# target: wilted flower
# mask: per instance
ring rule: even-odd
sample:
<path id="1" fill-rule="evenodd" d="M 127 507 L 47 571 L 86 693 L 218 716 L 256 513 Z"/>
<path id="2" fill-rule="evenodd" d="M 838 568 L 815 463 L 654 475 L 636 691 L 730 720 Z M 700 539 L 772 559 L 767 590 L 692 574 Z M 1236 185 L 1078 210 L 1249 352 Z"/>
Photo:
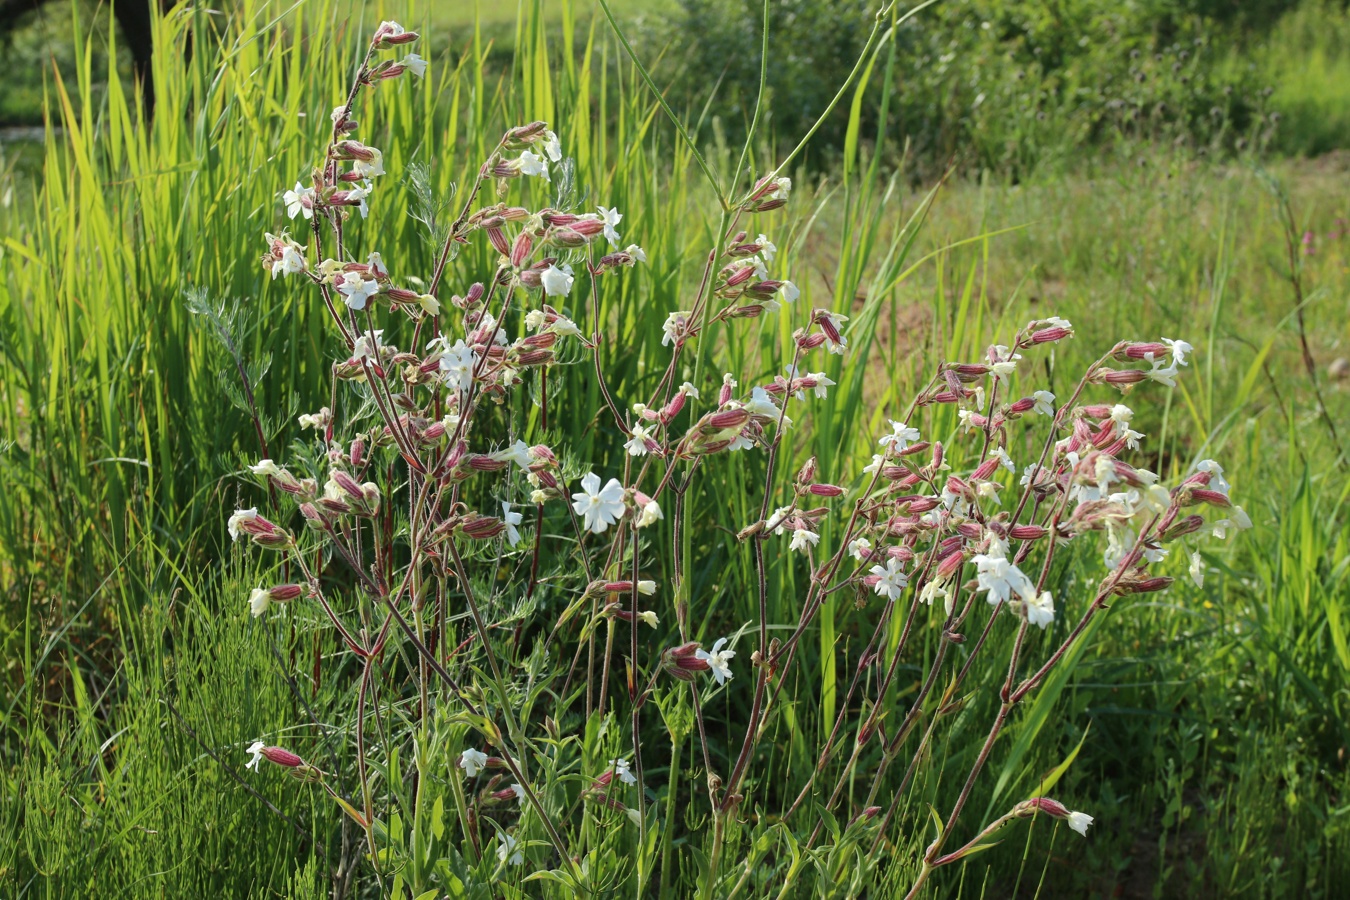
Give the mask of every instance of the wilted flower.
<path id="1" fill-rule="evenodd" d="M 400 64 L 410 71 L 419 78 L 424 77 L 428 65 L 427 61 L 423 59 L 417 54 L 413 53 L 404 58 Z"/>

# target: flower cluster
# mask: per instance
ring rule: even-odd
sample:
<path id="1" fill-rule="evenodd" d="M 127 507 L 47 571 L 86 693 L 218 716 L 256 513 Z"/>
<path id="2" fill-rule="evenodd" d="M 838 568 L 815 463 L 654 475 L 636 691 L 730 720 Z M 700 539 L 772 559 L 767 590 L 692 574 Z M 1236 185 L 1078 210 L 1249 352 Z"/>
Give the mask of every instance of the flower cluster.
<path id="1" fill-rule="evenodd" d="M 1175 384 L 1192 348 L 1184 341 L 1121 342 L 1085 370 L 1065 402 L 1034 381 L 1024 358 L 1075 337 L 1072 323 L 1057 317 L 1034 320 L 971 362 L 944 362 L 904 411 L 893 412 L 861 472 L 815 457 L 777 477 L 793 426 L 830 401 L 849 349 L 846 315 L 808 304 L 784 271 L 787 254 L 745 220 L 788 204 L 792 181 L 776 173 L 760 178 L 729 210 L 731 224 L 709 253 L 699 291 L 665 318 L 658 364 L 638 398 L 616 399 L 605 374 L 603 317 L 567 301 L 648 261 L 640 245 L 623 243 L 624 215 L 612 206 L 562 210 L 527 199 L 564 159 L 563 141 L 544 121 L 507 129 L 482 165 L 430 273 L 410 274 L 376 250 L 353 251 L 371 203 L 374 180 L 386 174 L 384 153 L 360 140 L 353 105 L 362 92 L 427 67 L 421 57 L 379 58 L 418 37 L 389 21 L 377 28 L 346 103 L 336 109 L 320 166 L 280 197 L 287 217 L 307 223 L 307 240 L 267 233 L 262 264 L 272 279 L 295 275 L 331 316 L 336 341 L 328 405 L 298 418 L 306 440 L 289 465 L 262 458 L 248 472 L 278 503 L 273 522 L 249 507 L 228 518 L 228 534 L 282 555 L 282 583 L 252 590 L 248 612 L 264 622 L 304 604 L 317 610 L 360 666 L 363 689 L 392 646 L 416 661 L 418 741 L 427 733 L 432 675 L 492 752 L 455 744 L 456 798 L 472 845 L 489 810 L 502 865 L 544 860 L 524 835 L 537 818 L 562 869 L 577 865 L 541 796 L 537 752 L 523 734 L 542 727 L 552 746 L 565 744 L 556 719 L 531 714 L 541 690 L 606 721 L 606 750 L 581 760 L 579 799 L 646 828 L 641 723 L 645 702 L 659 692 L 687 692 L 705 743 L 701 705 L 707 693 L 754 685 L 742 743 L 726 776 L 708 771 L 715 844 L 746 790 L 770 697 L 794 664 L 794 650 L 832 594 L 843 592 L 876 619 L 832 731 L 856 714 L 858 753 L 830 768 L 839 741 L 826 741 L 807 789 L 783 815 L 790 819 L 827 771 L 839 780 L 824 807 L 836 805 L 849 778 L 872 782 L 857 818 L 884 835 L 891 817 L 869 803 L 922 715 L 929 732 L 963 704 L 954 700 L 970 665 L 953 668 L 948 648 L 966 641 L 973 616 L 987 617 L 969 656 L 1001 640 L 1010 658 L 991 745 L 1011 708 L 1039 685 L 1112 598 L 1162 590 L 1173 580 L 1159 571 L 1179 541 L 1197 586 L 1205 574 L 1197 542 L 1251 526 L 1216 461 L 1205 459 L 1171 489 L 1133 457 L 1144 440 L 1126 403 L 1089 402 L 1085 394 L 1105 386 L 1125 392 Z M 767 473 L 735 538 L 752 549 L 761 621 L 709 643 L 692 628 L 682 517 L 657 527 L 712 458 L 752 458 Z M 793 317 L 789 360 L 701 385 L 685 351 L 710 331 L 771 313 Z M 593 361 L 601 458 L 587 465 L 571 447 L 546 444 L 551 368 L 580 355 Z M 942 638 L 908 716 L 884 723 L 889 693 L 919 615 L 932 616 Z M 796 623 L 768 623 L 771 564 L 807 569 Z M 1055 579 L 1055 560 L 1082 544 L 1106 564 L 1099 584 L 1076 595 Z M 963 794 L 925 855 L 922 875 L 967 855 L 977 843 L 943 854 L 962 812 Z M 364 811 L 326 787 L 381 854 L 364 757 L 358 767 Z M 1034 798 L 994 824 L 1046 813 L 1085 835 L 1092 818 Z M 621 663 L 631 722 L 622 740 L 609 702 L 612 663 Z M 456 247 L 476 241 L 491 251 L 491 271 L 467 275 L 454 266 Z M 528 627 L 540 640 L 520 687 L 500 656 L 518 649 Z M 320 781 L 323 774 L 290 752 L 256 743 L 250 754 Z M 1025 666 L 1029 646 L 1062 638 L 1039 668 Z M 534 681 L 569 640 L 557 684 Z M 648 603 L 673 594 L 675 634 Z M 884 745 L 871 773 L 860 750 L 873 739 Z M 518 591 L 515 612 L 484 600 Z M 571 690 L 585 650 L 585 689 Z M 551 626 L 537 628 L 543 609 L 559 611 Z M 347 590 L 361 592 L 361 605 L 336 601 Z M 658 590 L 671 571 L 681 591 Z M 450 621 L 472 630 L 455 638 Z"/>

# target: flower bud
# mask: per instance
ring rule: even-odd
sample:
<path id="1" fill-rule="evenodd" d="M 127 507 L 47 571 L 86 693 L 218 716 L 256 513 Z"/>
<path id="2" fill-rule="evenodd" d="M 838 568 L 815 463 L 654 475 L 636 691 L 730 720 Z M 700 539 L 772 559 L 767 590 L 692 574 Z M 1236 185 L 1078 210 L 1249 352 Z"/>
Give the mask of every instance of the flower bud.
<path id="1" fill-rule="evenodd" d="M 1093 373 L 1090 380 L 1095 384 L 1106 384 L 1116 386 L 1120 386 L 1136 384 L 1145 380 L 1147 376 L 1143 370 L 1132 369 L 1118 370 L 1107 367 L 1101 367 Z"/>
<path id="2" fill-rule="evenodd" d="M 460 532 L 470 539 L 485 540 L 495 538 L 505 530 L 506 526 L 503 521 L 491 516 L 484 516 L 472 513 L 467 515 L 461 520 L 459 528 Z"/>
<path id="3" fill-rule="evenodd" d="M 1014 539 L 1021 540 L 1034 540 L 1042 538 L 1048 534 L 1048 530 L 1041 526 L 1030 524 L 1012 525 L 1009 531 L 1009 536 Z"/>
<path id="4" fill-rule="evenodd" d="M 304 760 L 294 753 L 279 747 L 263 747 L 260 752 L 264 758 L 277 765 L 288 768 L 295 768 L 305 765 Z"/>
<path id="5" fill-rule="evenodd" d="M 810 485 L 806 490 L 812 495 L 830 498 L 840 497 L 845 494 L 845 489 L 841 487 L 829 484 L 816 483 Z"/>
<path id="6" fill-rule="evenodd" d="M 1179 519 L 1166 529 L 1161 536 L 1162 541 L 1173 541 L 1185 535 L 1196 532 L 1206 524 L 1202 516 L 1193 514 Z"/>
<path id="7" fill-rule="evenodd" d="M 372 36 L 372 45 L 374 49 L 381 50 L 394 46 L 406 44 L 416 41 L 419 37 L 418 33 L 405 31 L 396 21 L 383 21 Z"/>
<path id="8" fill-rule="evenodd" d="M 1068 328 L 1057 326 L 1036 330 L 1030 336 L 1030 343 L 1035 344 L 1040 344 L 1052 342 L 1056 342 L 1072 335 L 1072 330 Z"/>
<path id="9" fill-rule="evenodd" d="M 739 429 L 749 422 L 752 414 L 743 408 L 732 408 L 709 414 L 704 420 L 707 430 L 717 432 L 733 429 Z"/>
<path id="10" fill-rule="evenodd" d="M 699 642 L 690 642 L 673 648 L 669 648 L 663 653 L 662 658 L 663 667 L 666 672 L 681 681 L 692 681 L 696 673 L 707 671 L 711 668 L 707 661 L 698 658 L 696 654 L 700 647 Z"/>

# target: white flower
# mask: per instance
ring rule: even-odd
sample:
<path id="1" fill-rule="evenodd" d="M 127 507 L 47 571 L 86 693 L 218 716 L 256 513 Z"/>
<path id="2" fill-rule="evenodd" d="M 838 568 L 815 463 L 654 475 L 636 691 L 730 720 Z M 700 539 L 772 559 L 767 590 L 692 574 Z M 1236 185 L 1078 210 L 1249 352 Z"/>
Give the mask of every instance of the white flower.
<path id="1" fill-rule="evenodd" d="M 663 519 L 663 512 L 656 501 L 652 500 L 641 507 L 641 511 L 637 523 L 637 528 L 645 528 L 657 521 Z"/>
<path id="2" fill-rule="evenodd" d="M 636 244 L 630 244 L 624 251 L 636 261 L 645 263 L 648 262 L 648 258 L 643 248 Z"/>
<path id="3" fill-rule="evenodd" d="M 370 182 L 366 181 L 363 185 L 348 191 L 348 200 L 357 200 L 360 214 L 363 219 L 368 217 L 369 209 L 367 201 L 372 192 L 372 187 Z"/>
<path id="4" fill-rule="evenodd" d="M 1025 602 L 1025 612 L 1027 620 L 1030 624 L 1039 626 L 1043 629 L 1047 628 L 1053 621 L 1055 612 L 1052 594 L 1048 591 L 1043 591 L 1036 597 Z"/>
<path id="5" fill-rule="evenodd" d="M 783 281 L 780 289 L 784 302 L 791 305 L 800 295 L 800 289 L 791 281 Z"/>
<path id="6" fill-rule="evenodd" d="M 580 337 L 581 333 L 578 325 L 572 320 L 563 316 L 558 316 L 555 321 L 548 325 L 544 330 L 560 336 L 571 336 Z"/>
<path id="7" fill-rule="evenodd" d="M 560 141 L 557 135 L 551 130 L 546 130 L 544 134 L 544 140 L 542 143 L 542 148 L 550 160 L 554 162 L 559 162 L 562 158 L 562 153 Z"/>
<path id="8" fill-rule="evenodd" d="M 885 464 L 885 458 L 879 454 L 873 454 L 871 463 L 864 467 L 863 471 L 868 474 L 875 473 Z"/>
<path id="9" fill-rule="evenodd" d="M 697 650 L 694 656 L 698 659 L 707 662 L 714 677 L 720 686 L 733 676 L 728 662 L 735 654 L 734 650 L 723 650 L 722 647 L 727 643 L 727 638 L 719 638 L 714 644 L 711 651 Z"/>
<path id="10" fill-rule="evenodd" d="M 247 751 L 250 755 L 250 759 L 245 767 L 254 771 L 258 771 L 258 767 L 263 758 L 262 752 L 266 745 L 261 741 L 256 741 L 247 748 Z"/>
<path id="11" fill-rule="evenodd" d="M 269 591 L 255 588 L 251 592 L 249 599 L 249 606 L 252 617 L 256 618 L 264 615 L 270 606 L 271 600 Z"/>
<path id="12" fill-rule="evenodd" d="M 519 468 L 528 470 L 534 461 L 528 446 L 524 441 L 518 439 L 509 446 L 493 453 L 491 457 L 496 461 L 508 460 L 515 463 Z"/>
<path id="13" fill-rule="evenodd" d="M 1019 482 L 1022 486 L 1029 486 L 1034 482 L 1040 473 L 1040 466 L 1034 462 L 1024 467 L 1022 475 Z"/>
<path id="14" fill-rule="evenodd" d="M 305 219 L 311 219 L 313 214 L 311 205 L 315 194 L 314 188 L 303 186 L 301 182 L 297 181 L 294 188 L 283 193 L 283 201 L 286 205 L 288 216 L 293 219 L 302 213 Z M 309 200 L 310 204 L 305 203 L 304 200 Z"/>
<path id="15" fill-rule="evenodd" d="M 806 529 L 794 530 L 789 549 L 794 551 L 807 552 L 809 548 L 818 545 L 819 539 L 819 534 Z"/>
<path id="16" fill-rule="evenodd" d="M 662 345 L 666 346 L 678 341 L 684 334 L 690 313 L 686 311 L 674 311 L 669 314 L 663 326 L 663 334 Z"/>
<path id="17" fill-rule="evenodd" d="M 337 289 L 344 297 L 344 303 L 353 310 L 360 311 L 365 309 L 369 298 L 378 292 L 379 286 L 375 280 L 365 278 L 361 272 L 345 272 L 337 285 Z"/>
<path id="18" fill-rule="evenodd" d="M 1055 400 L 1055 396 L 1051 391 L 1039 390 L 1033 393 L 1034 403 L 1032 413 L 1048 416 L 1054 416 L 1054 411 L 1053 404 Z"/>
<path id="19" fill-rule="evenodd" d="M 631 773 L 629 761 L 625 758 L 619 759 L 611 759 L 609 763 L 614 773 L 623 783 L 631 785 L 637 783 L 637 778 Z"/>
<path id="20" fill-rule="evenodd" d="M 768 196 L 773 199 L 787 200 L 792 188 L 792 181 L 790 177 L 780 176 L 776 180 L 776 184 L 774 189 Z"/>
<path id="21" fill-rule="evenodd" d="M 536 489 L 532 490 L 530 496 L 530 501 L 535 504 L 544 504 L 549 498 L 548 492 L 537 487 Z"/>
<path id="22" fill-rule="evenodd" d="M 1162 337 L 1161 342 L 1169 348 L 1172 358 L 1172 367 L 1183 366 L 1188 366 L 1186 357 L 1193 349 L 1192 345 L 1183 340 L 1172 340 Z"/>
<path id="23" fill-rule="evenodd" d="M 250 470 L 254 475 L 269 476 L 274 476 L 278 475 L 283 471 L 270 459 L 263 459 L 257 464 L 248 466 Z"/>
<path id="24" fill-rule="evenodd" d="M 978 590 L 988 592 L 987 600 L 994 605 L 1007 601 L 1015 594 L 1027 601 L 1036 600 L 1036 591 L 1031 579 L 1003 555 L 981 554 L 971 558 L 977 567 Z"/>
<path id="25" fill-rule="evenodd" d="M 1215 521 L 1210 524 L 1212 536 L 1221 540 L 1226 538 L 1227 529 L 1234 528 L 1241 530 L 1252 528 L 1252 522 L 1241 506 L 1233 506 L 1229 517 Z"/>
<path id="26" fill-rule="evenodd" d="M 756 387 L 752 389 L 751 399 L 743 404 L 743 408 L 753 415 L 768 418 L 777 418 L 781 411 L 762 387 Z"/>
<path id="27" fill-rule="evenodd" d="M 952 611 L 952 599 L 950 593 L 942 583 L 935 580 L 927 583 L 921 591 L 918 598 L 920 602 L 931 606 L 934 600 L 938 598 L 942 598 L 945 611 L 949 616 Z"/>
<path id="28" fill-rule="evenodd" d="M 522 513 L 512 512 L 512 504 L 507 501 L 502 501 L 503 519 L 506 527 L 505 532 L 508 544 L 513 547 L 520 542 L 521 536 L 516 526 L 520 525 L 522 521 Z"/>
<path id="29" fill-rule="evenodd" d="M 1123 404 L 1116 404 L 1111 408 L 1110 415 L 1111 420 L 1119 425 L 1127 425 L 1132 421 L 1133 411 L 1127 406 Z"/>
<path id="30" fill-rule="evenodd" d="M 874 566 L 868 571 L 879 579 L 874 586 L 874 592 L 893 601 L 900 598 L 908 582 L 908 575 L 902 571 L 902 563 L 893 557 L 888 559 L 885 566 L 878 565 Z"/>
<path id="31" fill-rule="evenodd" d="M 385 174 L 382 153 L 378 148 L 368 148 L 374 157 L 369 160 L 353 159 L 353 168 L 356 173 L 363 178 L 369 178 Z"/>
<path id="32" fill-rule="evenodd" d="M 835 386 L 835 382 L 823 373 L 809 373 L 807 377 L 815 381 L 813 392 L 817 398 L 826 398 L 828 387 Z"/>
<path id="33" fill-rule="evenodd" d="M 510 835 L 503 834 L 498 844 L 496 853 L 500 862 L 512 865 L 521 865 L 524 861 L 523 852 L 519 849 L 519 845 L 516 839 Z"/>
<path id="34" fill-rule="evenodd" d="M 382 344 L 383 329 L 378 329 L 370 332 L 360 334 L 355 340 L 351 359 L 357 361 L 369 358 L 378 361 L 379 357 L 378 349 L 387 346 Z"/>
<path id="35" fill-rule="evenodd" d="M 773 513 L 766 521 L 764 527 L 765 532 L 771 531 L 776 535 L 781 535 L 785 529 L 784 524 L 786 520 L 794 511 L 793 507 L 781 507 L 776 509 Z"/>
<path id="36" fill-rule="evenodd" d="M 766 235 L 760 234 L 755 242 L 761 247 L 759 253 L 766 264 L 771 264 L 778 249 L 770 240 Z"/>
<path id="37" fill-rule="evenodd" d="M 517 783 L 512 783 L 508 788 L 514 793 L 519 805 L 524 806 L 527 795 L 523 786 Z"/>
<path id="38" fill-rule="evenodd" d="M 1065 319 L 1056 316 L 1052 316 L 1045 320 L 1047 327 L 1057 327 L 1069 330 L 1073 329 L 1071 322 Z"/>
<path id="39" fill-rule="evenodd" d="M 991 375 L 1005 378 L 1011 376 L 1015 370 L 1017 361 L 1022 358 L 1020 354 L 1012 353 L 1007 346 L 997 345 L 994 348 L 996 360 L 990 366 Z"/>
<path id="40" fill-rule="evenodd" d="M 1070 828 L 1081 835 L 1086 836 L 1088 828 L 1094 821 L 1094 817 L 1082 812 L 1071 811 L 1068 816 L 1067 821 Z"/>
<path id="41" fill-rule="evenodd" d="M 284 275 L 295 274 L 305 271 L 305 260 L 294 244 L 288 244 L 283 247 L 281 257 L 273 262 L 271 269 L 272 278 L 275 279 L 279 274 Z"/>
<path id="42" fill-rule="evenodd" d="M 1127 449 L 1134 450 L 1138 449 L 1139 445 L 1139 440 L 1145 436 L 1143 433 L 1137 432 L 1126 427 L 1119 436 L 1125 440 Z"/>
<path id="43" fill-rule="evenodd" d="M 453 346 L 442 351 L 439 366 L 447 385 L 453 390 L 467 391 L 472 384 L 473 372 L 476 362 L 475 354 L 461 339 Z"/>
<path id="44" fill-rule="evenodd" d="M 429 63 L 414 52 L 403 59 L 401 64 L 419 78 L 424 77 L 428 64 Z"/>
<path id="45" fill-rule="evenodd" d="M 1168 387 L 1175 387 L 1176 383 L 1175 379 L 1177 374 L 1177 369 L 1175 365 L 1163 368 L 1154 360 L 1153 367 L 1144 374 L 1149 379 Z"/>
<path id="46" fill-rule="evenodd" d="M 597 206 L 599 213 L 604 224 L 603 232 L 611 247 L 617 247 L 620 239 L 616 227 L 624 216 L 615 209 Z"/>
<path id="47" fill-rule="evenodd" d="M 639 580 L 637 587 L 639 593 L 643 595 L 650 596 L 655 594 L 657 587 L 655 580 Z"/>
<path id="48" fill-rule="evenodd" d="M 474 748 L 470 747 L 465 749 L 462 753 L 459 762 L 459 766 L 464 769 L 467 777 L 476 777 L 486 766 L 489 759 L 488 755 Z"/>
<path id="49" fill-rule="evenodd" d="M 1211 459 L 1206 459 L 1197 463 L 1195 467 L 1197 471 L 1210 474 L 1209 488 L 1225 495 L 1229 494 L 1230 486 L 1224 477 L 1224 471 L 1222 465 Z"/>
<path id="50" fill-rule="evenodd" d="M 1003 447 L 995 447 L 993 451 L 994 455 L 998 458 L 1002 466 L 1012 473 L 1016 473 L 1016 468 L 1012 460 L 1009 455 Z"/>
<path id="51" fill-rule="evenodd" d="M 646 455 L 649 451 L 646 442 L 650 436 L 650 432 L 646 428 L 640 424 L 635 424 L 632 428 L 632 436 L 624 445 L 630 456 L 636 457 Z"/>
<path id="52" fill-rule="evenodd" d="M 317 429 L 324 429 L 331 415 L 330 410 L 326 407 L 322 407 L 319 413 L 309 414 L 302 414 L 298 417 L 297 422 L 302 429 L 312 428 Z"/>
<path id="53" fill-rule="evenodd" d="M 638 613 L 638 618 L 646 624 L 653 628 L 658 626 L 659 620 L 655 612 L 649 610 Z"/>
<path id="54" fill-rule="evenodd" d="M 566 296 L 570 291 L 574 282 L 573 270 L 570 265 L 565 264 L 560 267 L 554 263 L 543 271 L 540 276 L 541 283 L 547 296 Z"/>
<path id="55" fill-rule="evenodd" d="M 523 150 L 517 161 L 518 170 L 524 175 L 542 177 L 547 183 L 550 179 L 548 164 L 544 157 L 535 154 L 529 150 Z"/>
<path id="56" fill-rule="evenodd" d="M 1205 571 L 1203 561 L 1199 551 L 1194 551 L 1191 555 L 1188 571 L 1190 577 L 1197 587 L 1203 587 L 1204 577 Z"/>
<path id="57" fill-rule="evenodd" d="M 686 381 L 681 384 L 678 392 L 685 395 L 690 398 L 695 399 L 700 399 L 700 391 L 690 382 Z"/>
<path id="58" fill-rule="evenodd" d="M 891 453 L 898 454 L 920 439 L 920 433 L 918 429 L 910 426 L 903 422 L 891 420 L 892 434 L 884 436 L 877 443 L 887 447 Z"/>
<path id="59" fill-rule="evenodd" d="M 240 529 L 240 525 L 245 522 L 252 521 L 258 517 L 257 508 L 251 508 L 247 509 L 237 509 L 233 515 L 229 518 L 227 525 L 231 539 L 237 541 L 241 533 Z"/>
<path id="60" fill-rule="evenodd" d="M 592 472 L 586 474 L 581 480 L 581 492 L 572 494 L 573 508 L 576 514 L 583 516 L 585 527 L 593 533 L 602 533 L 624 514 L 623 489 L 618 479 L 611 478 L 602 489 L 599 477 Z"/>
<path id="61" fill-rule="evenodd" d="M 865 538 L 858 538 L 849 543 L 847 549 L 849 554 L 856 560 L 860 562 L 868 558 L 871 548 L 871 542 Z"/>

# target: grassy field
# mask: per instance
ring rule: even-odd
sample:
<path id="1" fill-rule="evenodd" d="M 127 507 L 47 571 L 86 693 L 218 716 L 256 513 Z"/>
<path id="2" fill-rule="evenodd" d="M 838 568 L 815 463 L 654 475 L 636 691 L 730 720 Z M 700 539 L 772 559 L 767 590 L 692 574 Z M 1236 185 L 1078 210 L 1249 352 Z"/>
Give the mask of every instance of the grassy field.
<path id="1" fill-rule="evenodd" d="M 374 896 L 385 890 L 362 857 L 365 838 L 316 786 L 242 768 L 255 738 L 290 746 L 355 790 L 358 666 L 312 609 L 250 620 L 248 590 L 277 573 L 225 535 L 229 512 L 266 499 L 243 467 L 259 456 L 235 361 L 250 373 L 269 445 L 296 448 L 295 416 L 327 402 L 336 341 L 312 299 L 260 270 L 261 235 L 285 224 L 277 195 L 311 165 L 322 144 L 310 120 L 324 118 L 349 77 L 359 40 L 341 5 L 312 3 L 274 22 L 287 5 L 243 1 L 230 17 L 190 11 L 161 22 L 161 47 L 195 47 L 156 59 L 162 115 L 140 124 L 130 84 L 92 64 L 119 55 L 74 35 L 76 79 L 49 83 L 52 126 L 37 179 L 0 165 L 0 437 L 0 710 L 0 891 L 7 896 Z M 774 236 L 807 303 L 855 316 L 851 354 L 827 368 L 845 402 L 784 445 L 783 472 L 817 454 L 831 477 L 852 484 L 884 427 L 942 359 L 968 360 L 1030 318 L 1066 316 L 1078 333 L 1035 365 L 1070 373 L 1121 339 L 1187 338 L 1197 350 L 1176 391 L 1138 414 L 1148 467 L 1173 480 L 1203 457 L 1218 458 L 1255 527 L 1206 550 L 1203 588 L 1186 579 L 1182 553 L 1162 563 L 1174 587 L 1116 602 L 1068 673 L 1037 694 L 998 743 L 969 814 L 987 822 L 1067 761 L 1054 794 L 1098 818 L 1087 840 L 1042 820 L 932 880 L 928 896 L 1336 897 L 1350 872 L 1350 589 L 1345 441 L 1350 439 L 1350 324 L 1350 159 L 1202 160 L 1164 148 L 1131 145 L 1019 183 L 974 174 L 916 192 L 906 179 L 902 133 L 856 134 L 836 172 L 797 172 L 792 204 L 755 222 Z M 381 245 L 409 271 L 429 271 L 433 256 L 410 216 L 404 166 L 425 161 L 436 194 L 467 185 L 505 126 L 545 118 L 556 128 L 590 201 L 616 204 L 651 263 L 600 291 L 600 318 L 614 340 L 606 378 L 617 397 L 644 394 L 669 357 L 655 340 L 669 311 L 685 308 L 720 220 L 715 198 L 603 20 L 567 3 L 484 6 L 513 29 L 509 69 L 487 59 L 489 39 L 473 28 L 472 4 L 370 7 L 372 23 L 394 11 L 409 26 L 431 16 L 428 78 L 383 86 L 363 118 L 361 138 L 385 150 Z M 802 870 L 797 846 L 823 817 L 808 807 L 773 831 L 826 734 L 877 609 L 832 601 L 810 629 L 766 730 L 749 811 L 726 852 L 743 896 L 901 896 L 932 833 L 927 805 L 948 809 L 997 699 L 1008 656 L 979 658 L 963 709 L 928 756 L 880 855 L 861 863 L 837 836 Z M 706 863 L 705 760 L 674 711 L 647 720 L 656 877 L 639 887 L 630 865 L 638 833 L 586 805 L 566 834 L 612 881 L 614 895 L 691 896 Z M 707 643 L 757 620 L 754 562 L 724 529 L 753 519 L 747 473 L 719 465 L 685 500 L 692 529 L 692 634 Z M 446 808 L 434 852 L 468 858 L 462 824 L 451 811 L 465 726 L 446 718 L 421 737 L 365 748 L 387 783 L 431 784 Z M 617 469 L 623 452 L 598 426 L 603 399 L 586 365 L 560 366 L 548 440 L 604 471 Z M 704 372 L 779 372 L 791 330 L 787 317 L 761 319 L 701 348 Z M 731 767 L 753 687 L 746 643 L 743 676 L 705 708 L 715 771 Z M 383 720 L 398 725 L 408 709 L 408 647 L 401 644 L 377 678 Z M 601 721 L 562 701 L 546 713 L 597 754 Z M 567 896 L 560 886 L 510 871 L 491 896 Z M 1313 111 L 1338 89 L 1308 71 L 1278 89 L 1302 94 Z M 1101 561 L 1082 552 L 1064 558 L 1059 584 L 1096 579 Z M 671 597 L 660 595 L 652 648 L 678 642 Z M 473 245 L 454 262 L 456 284 L 489 267 L 494 254 Z M 226 311 L 216 324 L 187 311 L 187 289 L 201 288 Z M 806 566 L 775 551 L 776 583 L 804 583 Z M 901 714 L 923 671 L 906 661 L 893 703 Z M 736 153 L 704 135 L 710 166 L 732 173 Z M 769 605 L 774 627 L 794 620 L 787 589 Z M 953 417 L 927 424 L 963 454 Z M 527 645 L 558 610 L 546 606 L 526 623 Z M 924 626 L 920 660 L 938 644 L 937 620 Z M 516 611 L 503 599 L 489 611 L 509 624 Z M 627 698 L 612 704 L 621 730 Z"/>

